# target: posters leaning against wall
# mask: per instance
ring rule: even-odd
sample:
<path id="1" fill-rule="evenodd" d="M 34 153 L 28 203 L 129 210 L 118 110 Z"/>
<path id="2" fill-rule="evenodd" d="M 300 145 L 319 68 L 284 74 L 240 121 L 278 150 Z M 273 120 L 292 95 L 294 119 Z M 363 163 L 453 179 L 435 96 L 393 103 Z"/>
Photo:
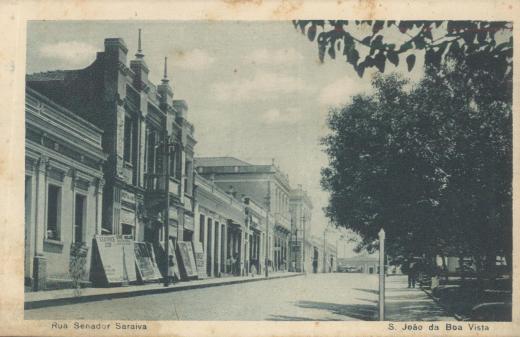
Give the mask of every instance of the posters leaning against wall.
<path id="1" fill-rule="evenodd" d="M 127 284 L 137 281 L 136 266 L 136 260 L 134 244 L 132 236 L 122 235 L 97 235 L 94 239 L 94 248 L 93 253 L 94 253 L 91 276 L 91 280 L 95 286 L 105 286 Z"/>
<path id="2" fill-rule="evenodd" d="M 134 245 L 136 261 L 137 270 L 140 281 L 144 283 L 147 282 L 152 282 L 159 281 L 161 278 L 160 273 L 157 266 L 154 261 L 156 259 L 152 257 L 153 251 L 151 252 L 147 244 L 143 242 L 134 242 Z"/>

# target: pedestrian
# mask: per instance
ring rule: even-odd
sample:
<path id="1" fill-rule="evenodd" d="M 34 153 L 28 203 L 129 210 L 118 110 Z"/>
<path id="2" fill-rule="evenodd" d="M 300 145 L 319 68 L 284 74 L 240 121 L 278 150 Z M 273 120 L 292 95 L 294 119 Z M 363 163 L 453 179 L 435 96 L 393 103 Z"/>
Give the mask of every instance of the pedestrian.
<path id="1" fill-rule="evenodd" d="M 236 275 L 236 261 L 235 256 L 236 256 L 234 253 L 231 257 L 231 275 Z"/>
<path id="2" fill-rule="evenodd" d="M 175 267 L 174 259 L 173 255 L 169 255 L 168 258 L 168 264 L 167 279 L 165 285 L 165 286 L 169 286 L 171 284 L 169 283 L 174 283 L 174 265 Z"/>
<path id="3" fill-rule="evenodd" d="M 412 261 L 409 265 L 408 272 L 408 288 L 415 288 L 416 279 L 417 275 L 417 263 Z"/>

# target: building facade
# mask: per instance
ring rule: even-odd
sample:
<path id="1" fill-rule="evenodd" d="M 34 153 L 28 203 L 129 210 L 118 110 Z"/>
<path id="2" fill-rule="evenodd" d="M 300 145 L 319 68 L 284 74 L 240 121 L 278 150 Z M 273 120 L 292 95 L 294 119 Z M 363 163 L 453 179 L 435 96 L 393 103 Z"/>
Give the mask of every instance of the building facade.
<path id="1" fill-rule="evenodd" d="M 76 259 L 83 259 L 81 280 L 86 282 L 89 278 L 89 266 L 93 237 L 102 231 L 102 210 L 104 183 L 102 170 L 107 156 L 102 152 L 102 130 L 33 89 L 27 87 L 25 105 L 26 128 L 25 149 L 25 275 L 26 284 L 36 290 L 48 288 L 71 282 L 70 265 Z"/>
<path id="2" fill-rule="evenodd" d="M 289 243 L 291 230 L 289 206 L 291 189 L 289 183 L 288 176 L 284 173 L 273 163 L 269 165 L 255 165 L 230 157 L 207 157 L 205 158 L 196 158 L 196 171 L 202 176 L 208 179 L 227 192 L 249 198 L 259 205 L 264 205 L 269 216 L 272 220 L 274 226 L 267 226 L 266 230 L 268 253 L 268 268 L 274 271 L 281 271 L 288 270 L 289 254 Z"/>
<path id="3" fill-rule="evenodd" d="M 310 257 L 313 252 L 309 249 L 310 245 L 304 243 L 309 241 L 311 231 L 312 215 L 313 206 L 311 200 L 300 184 L 297 189 L 292 189 L 290 195 L 291 230 L 291 242 L 290 271 L 302 272 L 310 270 L 311 264 L 305 263 Z"/>
<path id="4" fill-rule="evenodd" d="M 266 209 L 249 197 L 245 197 L 244 200 L 246 220 L 246 236 L 247 240 L 246 245 L 246 261 L 247 261 L 244 273 L 253 275 L 265 273 L 266 263 L 267 262 L 266 257 L 266 252 L 271 251 L 266 245 L 266 233 L 268 225 L 266 221 L 270 221 L 269 227 L 274 227 L 273 216 L 270 217 Z"/>
<path id="5" fill-rule="evenodd" d="M 226 193 L 213 183 L 196 174 L 195 176 L 196 196 L 196 203 L 195 210 L 197 221 L 194 240 L 198 240 L 203 248 L 205 256 L 206 268 L 206 275 L 209 277 L 218 277 L 226 274 L 238 276 L 244 274 L 244 268 L 247 264 L 247 256 L 245 214 L 244 203 L 233 195 Z"/>
<path id="6" fill-rule="evenodd" d="M 27 75 L 27 84 L 68 108 L 103 131 L 101 146 L 108 157 L 103 167 L 103 174 L 106 182 L 103 189 L 102 225 L 101 234 L 131 235 L 136 241 L 149 242 L 160 248 L 166 240 L 166 228 L 170 239 L 175 247 L 177 241 L 192 241 L 195 229 L 193 193 L 194 180 L 193 169 L 194 148 L 196 143 L 194 136 L 194 126 L 187 121 L 188 106 L 184 100 L 173 100 L 174 94 L 167 76 L 167 62 L 165 58 L 163 79 L 159 85 L 155 85 L 148 79 L 149 71 L 141 46 L 141 32 L 139 32 L 139 49 L 127 66 L 128 48 L 121 38 L 109 38 L 104 40 L 104 50 L 97 53 L 97 57 L 90 66 L 80 70 L 54 71 Z"/>

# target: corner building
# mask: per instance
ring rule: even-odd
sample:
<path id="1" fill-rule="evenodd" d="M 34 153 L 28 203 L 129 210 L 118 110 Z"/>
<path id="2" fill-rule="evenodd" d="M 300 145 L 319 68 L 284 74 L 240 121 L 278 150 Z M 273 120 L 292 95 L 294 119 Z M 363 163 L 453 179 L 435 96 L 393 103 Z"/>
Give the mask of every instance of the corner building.
<path id="1" fill-rule="evenodd" d="M 268 268 L 274 271 L 287 271 L 289 262 L 289 243 L 291 230 L 289 206 L 291 189 L 289 183 L 288 176 L 277 167 L 274 162 L 269 165 L 254 165 L 232 157 L 205 157 L 196 159 L 196 169 L 198 174 L 211 181 L 228 193 L 235 194 L 252 199 L 257 205 L 262 205 L 266 208 L 269 219 L 266 224 L 274 223 L 266 228 L 268 244 Z M 250 252 L 249 239 L 259 241 L 259 231 L 248 233 L 245 251 Z M 248 267 L 252 266 L 249 261 Z"/>
<path id="2" fill-rule="evenodd" d="M 89 279 L 89 268 L 92 249 L 91 243 L 94 236 L 101 233 L 104 182 L 102 169 L 107 156 L 102 151 L 102 130 L 28 86 L 25 93 L 25 241 L 24 267 L 25 285 L 37 290 L 57 288 L 68 285 L 72 282 L 69 267 L 76 258 L 83 258 L 85 262 L 84 273 L 79 282 L 86 284 Z"/>
<path id="3" fill-rule="evenodd" d="M 121 38 L 107 38 L 104 42 L 104 50 L 98 53 L 92 64 L 84 69 L 63 71 L 53 71 L 28 75 L 27 80 L 28 85 L 73 111 L 83 118 L 103 130 L 102 147 L 108 156 L 103 172 L 106 183 L 103 189 L 102 233 L 132 235 L 136 241 L 164 242 L 165 225 L 170 226 L 169 235 L 174 243 L 179 240 L 192 240 L 194 228 L 193 180 L 194 128 L 187 120 L 187 102 L 172 99 L 174 95 L 167 76 L 167 64 L 165 59 L 163 79 L 157 87 L 148 79 L 149 71 L 141 46 L 141 35 L 139 31 L 139 50 L 127 66 L 128 48 Z M 166 186 L 168 186 L 168 224 L 164 223 L 166 204 Z M 166 140 L 170 144 L 168 156 L 164 144 Z M 167 177 L 164 169 L 169 166 Z"/>

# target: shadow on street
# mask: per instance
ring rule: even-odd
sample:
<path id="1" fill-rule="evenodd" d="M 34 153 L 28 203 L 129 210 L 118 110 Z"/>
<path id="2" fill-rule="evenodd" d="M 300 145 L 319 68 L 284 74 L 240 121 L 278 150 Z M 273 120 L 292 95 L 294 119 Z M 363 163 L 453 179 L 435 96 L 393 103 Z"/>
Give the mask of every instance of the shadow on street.
<path id="1" fill-rule="evenodd" d="M 377 320 L 377 305 L 359 304 L 339 304 L 323 302 L 305 301 L 301 301 L 297 303 L 298 307 L 310 309 L 317 309 L 326 310 L 332 313 L 337 315 L 341 315 L 356 319 L 370 321 Z"/>
<path id="2" fill-rule="evenodd" d="M 352 290 L 354 290 L 366 292 L 373 294 L 379 295 L 379 291 L 377 290 L 370 289 L 356 288 L 352 288 Z"/>

